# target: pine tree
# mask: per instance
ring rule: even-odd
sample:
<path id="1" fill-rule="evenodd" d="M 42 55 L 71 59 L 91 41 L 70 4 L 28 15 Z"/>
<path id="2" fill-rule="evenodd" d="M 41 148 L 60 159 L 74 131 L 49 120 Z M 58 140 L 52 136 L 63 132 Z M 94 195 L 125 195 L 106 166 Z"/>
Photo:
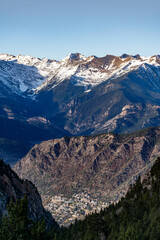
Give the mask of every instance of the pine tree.
<path id="1" fill-rule="evenodd" d="M 3 240 L 40 240 L 47 239 L 45 236 L 45 231 L 46 225 L 44 220 L 38 221 L 39 222 L 34 222 L 30 219 L 28 217 L 28 200 L 26 196 L 24 198 L 15 202 L 11 200 L 7 208 L 8 213 L 9 214 L 3 217 L 0 232 L 0 239 Z"/>

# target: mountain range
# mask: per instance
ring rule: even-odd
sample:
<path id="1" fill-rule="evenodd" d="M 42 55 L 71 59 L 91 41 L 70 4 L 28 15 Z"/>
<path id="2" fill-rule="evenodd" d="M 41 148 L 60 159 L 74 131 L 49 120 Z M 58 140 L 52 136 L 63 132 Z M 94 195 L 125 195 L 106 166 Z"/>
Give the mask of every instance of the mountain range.
<path id="1" fill-rule="evenodd" d="M 145 57 L 138 55 L 133 56 L 125 54 L 119 56 L 107 55 L 101 58 L 94 56 L 86 57 L 79 53 L 72 53 L 60 61 L 53 60 L 45 58 L 41 59 L 29 56 L 0 54 L 0 158 L 4 158 L 13 168 L 17 175 L 1 161 L 1 169 L 5 170 L 0 174 L 2 185 L 0 194 L 2 195 L 1 212 L 6 211 L 6 205 L 9 197 L 20 198 L 27 192 L 31 202 L 31 214 L 37 211 L 32 198 L 38 201 L 37 205 L 43 216 L 47 218 L 46 213 L 42 206 L 41 200 L 35 187 L 30 181 L 35 184 L 42 197 L 44 205 L 50 201 L 52 197 L 62 195 L 67 198 L 74 194 L 86 192 L 95 199 L 110 202 L 115 202 L 125 195 L 130 184 L 134 183 L 140 174 L 143 179 L 159 155 L 160 147 L 160 55 Z M 8 180 L 12 189 L 5 188 Z M 29 180 L 19 180 L 20 177 Z"/>
<path id="2" fill-rule="evenodd" d="M 45 59 L 41 59 L 29 56 L 1 54 L 0 59 L 0 149 L 1 157 L 5 156 L 6 161 L 12 164 L 25 155 L 33 145 L 45 140 L 67 136 L 90 135 L 107 132 L 124 133 L 132 132 L 146 127 L 155 126 L 159 126 L 160 118 L 160 56 L 143 57 L 139 55 L 132 56 L 125 54 L 119 57 L 110 55 L 99 58 L 95 56 L 86 57 L 79 53 L 72 53 L 60 61 Z M 6 141 L 9 147 L 10 151 L 6 151 L 5 146 Z M 11 155 L 15 156 L 11 160 Z"/>

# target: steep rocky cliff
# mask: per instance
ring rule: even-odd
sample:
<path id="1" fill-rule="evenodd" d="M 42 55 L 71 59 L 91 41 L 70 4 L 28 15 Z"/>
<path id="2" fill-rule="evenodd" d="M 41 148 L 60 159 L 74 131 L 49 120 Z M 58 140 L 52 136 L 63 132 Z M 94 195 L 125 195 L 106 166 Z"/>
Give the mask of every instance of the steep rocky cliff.
<path id="1" fill-rule="evenodd" d="M 109 133 L 95 136 L 68 137 L 64 138 L 45 141 L 40 144 L 34 146 L 25 157 L 14 166 L 14 169 L 21 178 L 29 179 L 35 184 L 42 195 L 43 200 L 44 199 L 52 195 L 63 194 L 67 196 L 72 195 L 74 192 L 86 190 L 91 193 L 96 197 L 101 197 L 111 199 L 114 195 L 121 196 L 125 192 L 129 185 L 139 174 L 143 175 L 152 164 L 160 152 L 160 128 L 150 128 L 135 133 L 122 135 Z"/>
<path id="2" fill-rule="evenodd" d="M 1 159 L 0 161 L 0 215 L 4 216 L 7 212 L 6 208 L 8 203 L 12 199 L 14 200 L 23 198 L 26 195 L 28 199 L 29 218 L 30 218 L 35 221 L 42 220 L 40 219 L 45 219 L 48 226 L 50 226 L 54 224 L 56 227 L 56 224 L 50 213 L 46 211 L 45 210 L 42 205 L 42 201 L 37 189 L 30 181 L 26 180 L 21 180 L 13 170 L 11 170 L 10 166 L 5 164 Z"/>

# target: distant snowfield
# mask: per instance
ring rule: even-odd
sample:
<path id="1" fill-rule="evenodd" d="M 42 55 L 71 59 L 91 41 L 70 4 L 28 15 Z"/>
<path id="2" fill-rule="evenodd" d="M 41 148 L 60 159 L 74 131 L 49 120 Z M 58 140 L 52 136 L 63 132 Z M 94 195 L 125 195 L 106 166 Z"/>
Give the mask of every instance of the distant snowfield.
<path id="1" fill-rule="evenodd" d="M 152 75 L 157 74 L 160 76 L 160 56 L 142 57 L 137 58 L 133 56 L 123 57 L 109 56 L 105 58 L 97 58 L 94 56 L 86 57 L 78 53 L 72 53 L 65 58 L 60 61 L 52 60 L 45 58 L 41 59 L 29 56 L 25 56 L 21 55 L 16 56 L 5 54 L 0 54 L 0 79 L 6 86 L 14 91 L 19 94 L 21 94 L 29 90 L 35 93 L 47 88 L 48 90 L 54 88 L 59 84 L 66 79 L 68 79 L 76 86 L 80 86 L 84 87 L 84 91 L 88 92 L 95 86 L 111 78 L 116 78 L 139 68 L 140 68 Z M 156 69 L 156 74 L 153 67 L 153 65 Z M 108 62 L 109 57 L 112 59 Z M 156 83 L 153 84 L 157 87 Z"/>

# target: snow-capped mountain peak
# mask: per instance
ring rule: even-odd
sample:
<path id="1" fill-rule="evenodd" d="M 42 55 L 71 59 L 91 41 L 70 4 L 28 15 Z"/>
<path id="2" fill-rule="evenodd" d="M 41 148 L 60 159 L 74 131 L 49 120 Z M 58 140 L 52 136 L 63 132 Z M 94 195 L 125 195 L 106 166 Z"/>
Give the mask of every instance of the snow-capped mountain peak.
<path id="1" fill-rule="evenodd" d="M 88 58 L 83 55 L 79 53 L 71 53 L 66 56 L 68 57 L 65 57 L 65 58 L 60 61 L 62 62 L 64 62 L 73 61 L 71 62 L 76 61 L 84 61 Z"/>
<path id="2" fill-rule="evenodd" d="M 57 61 L 44 58 L 45 59 L 42 59 L 30 56 L 29 55 L 25 56 L 21 55 L 21 54 L 17 56 L 6 54 L 0 54 L 0 83 L 1 83 L 6 86 L 6 88 L 13 92 L 20 95 L 24 92 L 28 90 L 31 91 L 41 85 L 50 74 L 56 67 L 57 65 Z"/>
<path id="3" fill-rule="evenodd" d="M 147 64 L 158 68 L 158 75 L 160 70 L 160 56 L 156 55 L 149 57 L 145 57 L 138 55 L 132 56 L 127 54 L 123 54 L 122 56 L 118 57 L 111 55 L 107 55 L 104 57 L 99 58 L 95 56 L 91 56 L 87 57 L 79 53 L 71 53 L 65 58 L 60 61 L 53 60 L 46 58 L 41 59 L 27 55 L 28 56 L 19 55 L 17 56 L 5 54 L 0 54 L 0 80 L 4 86 L 4 83 L 7 88 L 12 90 L 19 94 L 21 94 L 26 91 L 31 91 L 37 93 L 42 90 L 47 88 L 48 90 L 55 87 L 63 81 L 66 80 L 70 80 L 72 84 L 76 86 L 83 86 L 85 91 L 91 89 L 101 83 L 110 79 L 119 77 L 134 70 L 136 70 L 140 67 L 146 68 L 144 64 Z"/>

